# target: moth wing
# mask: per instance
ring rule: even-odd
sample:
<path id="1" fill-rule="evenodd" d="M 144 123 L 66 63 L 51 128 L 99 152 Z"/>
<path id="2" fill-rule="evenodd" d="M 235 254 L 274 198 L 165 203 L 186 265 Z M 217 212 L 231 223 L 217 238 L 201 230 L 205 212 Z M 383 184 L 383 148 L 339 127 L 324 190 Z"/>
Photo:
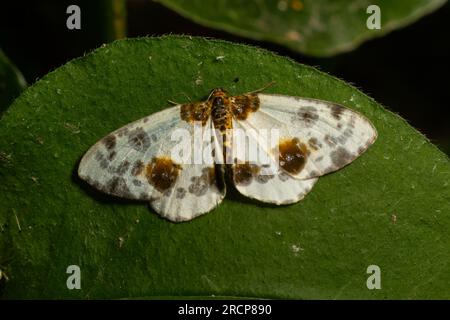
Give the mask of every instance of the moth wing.
<path id="1" fill-rule="evenodd" d="M 172 107 L 131 123 L 109 134 L 100 140 L 89 149 L 83 157 L 78 168 L 78 176 L 97 189 L 107 194 L 129 199 L 142 200 L 150 200 L 159 196 L 153 186 L 148 183 L 145 174 L 146 166 L 154 156 L 161 153 L 162 144 L 170 133 L 180 123 L 179 111 L 177 107 Z"/>
<path id="2" fill-rule="evenodd" d="M 237 144 L 233 144 L 233 158 L 235 163 L 232 164 L 232 176 L 235 187 L 242 195 L 267 203 L 279 204 L 288 204 L 297 202 L 304 198 L 311 190 L 319 178 L 315 178 L 300 180 L 295 178 L 285 172 L 279 167 L 272 155 L 266 152 L 264 147 L 266 144 L 265 137 L 255 134 L 256 128 L 252 126 L 244 120 L 237 120 L 233 119 L 233 127 L 237 135 L 239 129 L 240 133 L 245 132 L 246 141 L 246 145 L 245 149 Z M 256 146 L 258 154 L 254 159 L 249 155 L 250 151 L 249 146 Z"/>
<path id="3" fill-rule="evenodd" d="M 182 166 L 182 173 L 172 189 L 157 199 L 151 202 L 151 206 L 161 215 L 174 222 L 187 221 L 210 211 L 219 205 L 225 196 L 226 190 L 224 182 L 224 176 L 223 168 L 219 165 L 215 165 L 212 153 L 215 147 L 215 137 L 211 119 L 208 120 L 202 130 L 202 148 L 199 148 L 200 141 L 194 141 L 193 149 L 202 150 L 195 163 L 187 163 Z M 188 123 L 187 127 L 190 131 L 190 136 L 194 135 L 194 126 Z"/>
<path id="4" fill-rule="evenodd" d="M 151 207 L 162 216 L 174 222 L 188 221 L 202 214 L 209 212 L 221 203 L 225 195 L 225 188 L 219 188 L 217 179 L 221 179 L 220 174 L 214 166 L 192 165 L 184 165 L 183 171 L 173 188 L 167 193 L 151 202 Z"/>
<path id="5" fill-rule="evenodd" d="M 199 179 L 206 176 L 205 172 L 211 165 L 204 164 L 196 165 L 173 160 L 172 154 L 173 148 L 180 144 L 180 140 L 172 139 L 175 130 L 184 130 L 186 136 L 190 138 L 194 133 L 194 125 L 180 118 L 180 105 L 164 110 L 129 124 L 109 134 L 90 148 L 81 160 L 78 170 L 78 176 L 97 189 L 107 194 L 129 199 L 150 201 L 151 205 L 158 214 L 172 221 L 186 221 L 211 210 L 220 203 L 225 194 L 225 190 L 219 190 L 215 184 L 211 183 L 204 187 Z M 208 122 L 205 127 L 212 125 Z"/>
<path id="6" fill-rule="evenodd" d="M 260 106 L 256 112 L 251 113 L 245 121 L 252 127 L 270 129 L 274 128 L 279 130 L 280 138 L 293 139 L 300 146 L 300 150 L 305 153 L 305 162 L 299 172 L 289 172 L 290 175 L 298 179 L 308 179 L 321 176 L 339 169 L 345 166 L 354 160 L 367 150 L 375 141 L 377 137 L 376 129 L 366 117 L 353 110 L 332 102 L 281 95 L 265 94 L 258 94 Z M 273 154 L 273 150 L 268 151 Z"/>

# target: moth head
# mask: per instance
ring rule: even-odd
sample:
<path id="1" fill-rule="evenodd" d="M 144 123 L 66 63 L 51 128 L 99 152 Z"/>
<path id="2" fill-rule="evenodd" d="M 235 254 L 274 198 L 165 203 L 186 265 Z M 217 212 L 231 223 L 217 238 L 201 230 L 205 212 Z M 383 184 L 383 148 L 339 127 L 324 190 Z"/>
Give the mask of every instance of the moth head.
<path id="1" fill-rule="evenodd" d="M 220 105 L 227 104 L 229 96 L 228 92 L 222 88 L 216 88 L 212 90 L 209 96 L 208 100 L 211 100 L 213 103 L 213 105 Z"/>
<path id="2" fill-rule="evenodd" d="M 226 97 L 228 96 L 228 92 L 225 89 L 221 88 L 216 88 L 212 90 L 209 96 L 209 99 L 214 99 L 216 97 Z"/>

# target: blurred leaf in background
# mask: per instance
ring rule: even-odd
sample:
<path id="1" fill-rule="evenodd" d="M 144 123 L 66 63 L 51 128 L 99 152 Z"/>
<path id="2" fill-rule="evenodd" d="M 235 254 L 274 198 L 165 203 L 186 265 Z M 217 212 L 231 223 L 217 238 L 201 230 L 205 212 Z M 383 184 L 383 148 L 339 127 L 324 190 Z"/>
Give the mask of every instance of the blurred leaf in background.
<path id="1" fill-rule="evenodd" d="M 347 83 L 310 67 L 258 48 L 194 37 L 170 36 L 117 41 L 69 63 L 47 75 L 23 93 L 6 112 L 0 123 L 0 248 L 11 248 L 9 254 L 0 251 L 0 267 L 11 279 L 3 285 L 3 298 L 141 298 L 201 296 L 207 298 L 229 296 L 267 298 L 311 298 L 392 299 L 430 298 L 449 299 L 450 237 L 448 230 L 450 222 L 450 165 L 447 157 L 402 119 Z M 267 92 L 316 98 L 339 103 L 365 114 L 378 130 L 379 138 L 366 154 L 338 172 L 320 178 L 313 190 L 302 202 L 288 206 L 267 206 L 248 201 L 230 188 L 224 202 L 210 213 L 186 223 L 174 224 L 151 212 L 147 204 L 120 200 L 100 194 L 79 180 L 76 171 L 80 159 L 90 146 L 108 133 L 130 122 L 163 109 L 169 100 L 183 101 L 188 96 L 194 101 L 203 99 L 213 87 L 224 87 L 234 95 L 258 88 L 271 81 L 277 81 Z M 367 290 L 367 266 L 377 264 L 382 269 L 382 290 Z M 68 265 L 78 265 L 81 269 L 81 290 L 67 290 Z"/>
<path id="2" fill-rule="evenodd" d="M 18 1 L 3 1 L 0 13 L 0 46 L 8 56 L 12 59 L 22 72 L 29 83 L 33 83 L 35 80 L 71 59 L 78 57 L 91 50 L 98 47 L 104 43 L 108 43 L 126 36 L 127 27 L 126 0 L 42 0 L 38 1 L 30 1 L 25 4 Z M 70 15 L 66 11 L 70 5 L 77 5 L 81 11 L 81 30 L 69 30 L 66 26 L 66 21 Z"/>
<path id="3" fill-rule="evenodd" d="M 127 23 L 126 0 L 104 0 L 98 1 L 89 1 L 89 3 L 97 4 L 98 8 L 99 16 L 103 20 L 100 24 L 103 28 L 104 42 L 107 43 L 117 39 L 126 38 Z"/>
<path id="4" fill-rule="evenodd" d="M 242 36 L 258 40 L 265 40 L 283 45 L 295 51 L 314 56 L 328 56 L 353 49 L 368 39 L 381 36 L 391 31 L 411 23 L 440 7 L 447 0 L 413 0 L 403 1 L 381 0 L 252 0 L 245 1 L 239 0 L 220 0 L 216 1 L 194 0 L 157 0 L 182 15 L 206 26 L 219 29 Z M 370 15 L 366 9 L 371 5 L 377 5 L 381 10 L 381 30 L 371 30 L 367 28 L 366 22 Z"/>
<path id="5" fill-rule="evenodd" d="M 26 82 L 24 78 L 20 72 L 11 62 L 6 56 L 0 48 L 0 116 L 17 96 L 22 92 L 26 86 Z"/>

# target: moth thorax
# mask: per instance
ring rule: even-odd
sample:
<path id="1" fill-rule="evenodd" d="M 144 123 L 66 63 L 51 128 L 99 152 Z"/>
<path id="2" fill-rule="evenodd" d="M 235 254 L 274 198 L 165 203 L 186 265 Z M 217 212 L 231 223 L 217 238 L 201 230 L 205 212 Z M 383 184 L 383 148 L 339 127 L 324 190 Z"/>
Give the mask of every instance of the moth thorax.
<path id="1" fill-rule="evenodd" d="M 224 103 L 224 101 L 222 97 L 217 97 L 213 99 L 212 108 L 212 112 L 211 112 L 213 123 L 215 128 L 221 130 L 219 131 L 223 132 L 227 129 L 231 129 L 232 127 L 231 114 L 228 104 Z"/>

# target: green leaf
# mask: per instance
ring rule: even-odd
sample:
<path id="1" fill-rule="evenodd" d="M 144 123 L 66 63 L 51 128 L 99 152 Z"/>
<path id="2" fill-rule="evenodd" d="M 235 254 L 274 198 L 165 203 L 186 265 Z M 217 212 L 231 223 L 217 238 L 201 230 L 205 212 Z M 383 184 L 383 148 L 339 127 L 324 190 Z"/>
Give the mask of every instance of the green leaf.
<path id="1" fill-rule="evenodd" d="M 0 48 L 0 117 L 4 111 L 11 103 L 22 91 L 26 86 L 25 80 L 20 72 L 10 61 Z"/>
<path id="2" fill-rule="evenodd" d="M 3 284 L 3 298 L 103 298 L 220 297 L 297 298 L 449 298 L 450 238 L 448 231 L 450 220 L 449 159 L 408 124 L 353 87 L 340 80 L 309 67 L 258 48 L 199 38 L 168 36 L 117 41 L 69 63 L 49 74 L 29 88 L 16 100 L 0 122 L 0 267 L 10 280 Z M 260 88 L 271 81 L 277 81 L 267 92 L 316 98 L 337 102 L 359 111 L 371 119 L 379 132 L 379 139 L 362 157 L 340 171 L 321 178 L 312 191 L 302 202 L 288 206 L 261 206 L 231 191 L 217 209 L 190 222 L 175 224 L 156 216 L 146 204 L 124 201 L 99 194 L 77 178 L 76 170 L 80 159 L 89 147 L 108 133 L 127 123 L 169 106 L 167 100 L 182 101 L 204 99 L 212 88 L 223 87 L 236 94 Z M 368 290 L 366 268 L 372 264 L 380 266 L 382 273 L 382 290 Z M 78 265 L 81 269 L 81 290 L 67 290 L 68 265 Z"/>
<path id="3" fill-rule="evenodd" d="M 285 46 L 308 55 L 317 56 L 328 56 L 353 49 L 366 40 L 383 35 L 391 31 L 409 24 L 440 7 L 447 0 L 411 0 L 407 1 L 375 0 L 261 0 L 244 1 L 236 0 L 206 1 L 202 0 L 159 0 L 159 2 L 188 18 L 200 24 L 249 38 L 274 42 Z M 371 14 L 367 14 L 367 8 L 371 5 L 378 5 L 381 11 L 381 30 L 369 30 L 366 23 Z"/>

